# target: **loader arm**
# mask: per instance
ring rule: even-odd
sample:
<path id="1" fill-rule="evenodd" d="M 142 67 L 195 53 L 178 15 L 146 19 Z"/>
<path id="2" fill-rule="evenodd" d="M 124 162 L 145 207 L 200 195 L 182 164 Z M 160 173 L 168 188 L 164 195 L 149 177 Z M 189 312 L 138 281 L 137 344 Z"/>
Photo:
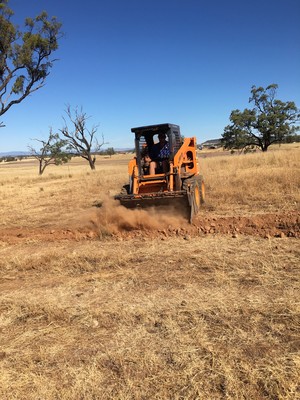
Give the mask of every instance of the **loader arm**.
<path id="1" fill-rule="evenodd" d="M 185 138 L 183 143 L 177 152 L 174 157 L 173 166 L 174 164 L 174 169 L 178 174 L 181 179 L 186 178 L 197 173 L 198 169 L 196 155 L 196 137 L 190 138 Z"/>

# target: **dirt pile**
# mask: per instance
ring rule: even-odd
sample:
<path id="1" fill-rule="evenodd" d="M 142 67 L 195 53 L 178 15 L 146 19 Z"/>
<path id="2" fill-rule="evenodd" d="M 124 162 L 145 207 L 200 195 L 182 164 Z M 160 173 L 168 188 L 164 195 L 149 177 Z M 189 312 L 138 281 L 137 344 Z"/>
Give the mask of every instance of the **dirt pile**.
<path id="1" fill-rule="evenodd" d="M 101 239 L 116 240 L 123 240 L 135 238 L 149 239 L 159 237 L 163 240 L 169 237 L 182 237 L 186 240 L 190 237 L 210 235 L 230 235 L 234 237 L 241 235 L 259 236 L 265 238 L 277 237 L 282 238 L 287 237 L 300 238 L 300 214 L 296 211 L 292 212 L 255 215 L 251 216 L 221 217 L 213 214 L 205 215 L 199 214 L 191 226 L 182 216 L 177 216 L 169 212 L 164 214 L 160 211 L 150 210 L 127 210 L 122 207 L 116 207 L 109 209 L 104 208 L 99 210 L 93 210 L 77 221 L 67 222 L 61 222 L 65 225 L 56 225 L 40 228 L 10 228 L 0 229 L 0 242 L 12 244 L 27 241 L 37 240 L 53 242 L 53 241 L 68 240 L 76 241 Z"/>
<path id="2" fill-rule="evenodd" d="M 187 221 L 186 215 L 178 213 L 178 210 L 167 208 L 156 208 L 144 210 L 130 210 L 111 202 L 107 201 L 103 205 L 90 220 L 94 231 L 101 235 L 110 235 L 121 238 L 135 236 L 154 237 L 160 234 L 162 237 L 175 236 L 221 234 L 225 234 L 234 236 L 239 235 L 250 235 L 264 237 L 300 237 L 300 213 L 296 211 L 277 213 L 273 213 L 245 216 L 241 215 L 235 216 L 220 216 L 212 212 L 200 212 L 191 225 Z"/>
<path id="3" fill-rule="evenodd" d="M 239 216 L 235 217 L 198 217 L 196 224 L 200 231 L 206 234 L 214 234 L 218 233 L 223 234 L 235 234 L 252 235 L 266 237 L 300 237 L 300 218 L 299 213 L 295 211 L 296 212 L 290 212 L 283 214 L 270 214 L 254 215 L 250 217 Z"/>

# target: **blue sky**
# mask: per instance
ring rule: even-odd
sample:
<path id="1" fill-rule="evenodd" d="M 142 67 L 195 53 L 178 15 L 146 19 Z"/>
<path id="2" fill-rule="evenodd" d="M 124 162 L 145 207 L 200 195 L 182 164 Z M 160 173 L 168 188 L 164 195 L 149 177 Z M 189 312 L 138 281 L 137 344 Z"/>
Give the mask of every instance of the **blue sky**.
<path id="1" fill-rule="evenodd" d="M 98 125 L 98 136 L 103 135 L 110 148 L 133 147 L 133 135 L 129 129 L 137 126 L 168 122 L 180 125 L 182 133 L 186 136 L 197 136 L 197 143 L 220 137 L 233 109 L 243 109 L 249 106 L 248 101 L 252 85 L 265 87 L 273 82 L 279 85 L 277 97 L 283 101 L 293 100 L 300 108 L 300 0 L 255 0 L 249 1 L 223 0 L 87 0 L 80 2 L 57 0 L 10 0 L 9 5 L 15 13 L 14 20 L 21 27 L 26 16 L 34 17 L 44 9 L 51 16 L 56 16 L 63 25 L 64 36 L 54 57 L 59 59 L 55 64 L 45 86 L 33 94 L 22 103 L 11 108 L 1 119 L 7 127 L 1 128 L 0 152 L 16 150 L 26 151 L 28 145 L 35 145 L 32 138 L 45 139 L 51 126 L 55 131 L 62 127 L 66 106 L 81 107 L 90 116 L 89 126 Z"/>

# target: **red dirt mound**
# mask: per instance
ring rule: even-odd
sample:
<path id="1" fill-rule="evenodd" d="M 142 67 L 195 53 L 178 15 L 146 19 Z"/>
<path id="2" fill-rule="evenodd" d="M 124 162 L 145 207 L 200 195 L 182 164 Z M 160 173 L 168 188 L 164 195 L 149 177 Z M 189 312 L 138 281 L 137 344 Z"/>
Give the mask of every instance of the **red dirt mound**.
<path id="1" fill-rule="evenodd" d="M 52 226 L 40 228 L 31 227 L 11 228 L 0 229 L 0 243 L 12 244 L 29 241 L 49 241 L 49 242 L 70 240 L 74 241 L 102 239 L 117 240 L 136 237 L 151 238 L 159 237 L 164 238 L 177 236 L 188 237 L 217 234 L 226 234 L 235 237 L 238 235 L 247 235 L 258 236 L 266 238 L 273 237 L 289 237 L 300 238 L 300 216 L 298 211 L 276 214 L 265 214 L 249 216 L 224 217 L 209 215 L 198 215 L 193 224 L 188 224 L 182 217 L 170 219 L 159 216 L 148 215 L 144 210 L 140 217 L 131 218 L 131 216 L 125 218 L 115 214 L 113 219 L 100 215 L 95 212 L 89 215 L 84 224 L 80 223 L 80 228 L 77 224 L 71 223 L 68 227 L 56 226 Z"/>

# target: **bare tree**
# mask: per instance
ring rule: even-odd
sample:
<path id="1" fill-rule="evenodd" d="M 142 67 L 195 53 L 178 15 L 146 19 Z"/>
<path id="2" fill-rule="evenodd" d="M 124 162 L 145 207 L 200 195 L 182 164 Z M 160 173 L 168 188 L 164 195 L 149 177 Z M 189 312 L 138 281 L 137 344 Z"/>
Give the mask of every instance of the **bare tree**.
<path id="1" fill-rule="evenodd" d="M 105 143 L 103 134 L 102 137 L 102 141 L 103 142 L 99 143 L 96 136 L 98 126 L 92 126 L 90 130 L 87 127 L 87 121 L 89 117 L 82 109 L 82 107 L 79 111 L 77 107 L 74 111 L 73 115 L 69 105 L 66 112 L 68 118 L 73 126 L 72 125 L 72 129 L 69 129 L 66 121 L 64 118 L 65 125 L 60 131 L 65 138 L 67 139 L 69 147 L 72 150 L 77 154 L 88 161 L 91 169 L 94 170 L 96 160 L 95 153 L 97 153 Z"/>
<path id="2" fill-rule="evenodd" d="M 49 136 L 47 140 L 31 139 L 37 141 L 42 144 L 41 149 L 37 150 L 30 146 L 28 146 L 32 156 L 38 160 L 39 164 L 39 175 L 42 175 L 47 166 L 51 165 L 60 165 L 68 162 L 71 158 L 71 154 L 63 150 L 66 148 L 67 142 L 66 140 L 62 140 L 57 133 L 55 134 L 52 133 L 52 129 L 50 129 Z"/>

